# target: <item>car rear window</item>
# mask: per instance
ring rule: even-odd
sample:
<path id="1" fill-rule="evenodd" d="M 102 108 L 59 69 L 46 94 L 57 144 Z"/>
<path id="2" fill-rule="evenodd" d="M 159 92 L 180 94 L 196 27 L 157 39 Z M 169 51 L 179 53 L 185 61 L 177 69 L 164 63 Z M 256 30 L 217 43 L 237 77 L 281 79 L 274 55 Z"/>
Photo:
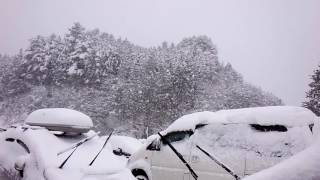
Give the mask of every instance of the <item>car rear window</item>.
<path id="1" fill-rule="evenodd" d="M 271 131 L 280 132 L 284 132 L 288 131 L 287 127 L 286 127 L 283 125 L 266 125 L 254 124 L 250 124 L 251 128 L 257 131 L 264 132 L 273 132 Z"/>

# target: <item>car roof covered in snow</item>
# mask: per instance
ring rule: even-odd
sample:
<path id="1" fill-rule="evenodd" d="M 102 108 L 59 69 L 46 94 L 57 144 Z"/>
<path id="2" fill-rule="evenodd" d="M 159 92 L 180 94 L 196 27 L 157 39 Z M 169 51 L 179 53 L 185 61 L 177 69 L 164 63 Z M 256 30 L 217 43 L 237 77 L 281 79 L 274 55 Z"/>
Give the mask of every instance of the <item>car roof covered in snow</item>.
<path id="1" fill-rule="evenodd" d="M 89 129 L 93 127 L 93 123 L 90 117 L 78 111 L 70 109 L 62 108 L 48 108 L 44 109 L 40 109 L 33 112 L 29 114 L 29 115 L 26 119 L 26 124 L 34 126 L 38 126 L 45 127 L 51 130 L 70 132 L 79 132 L 81 133 L 89 131 Z"/>
<path id="2" fill-rule="evenodd" d="M 165 134 L 176 131 L 181 131 L 194 130 L 198 124 L 204 124 L 220 123 L 225 124 L 248 124 L 271 125 L 283 125 L 287 127 L 302 126 L 313 124 L 317 116 L 309 110 L 305 108 L 301 107 L 287 106 L 268 106 L 266 107 L 259 107 L 238 109 L 224 110 L 213 112 L 206 111 L 202 112 L 198 112 L 186 115 L 178 119 L 174 122 L 165 130 L 161 133 Z"/>

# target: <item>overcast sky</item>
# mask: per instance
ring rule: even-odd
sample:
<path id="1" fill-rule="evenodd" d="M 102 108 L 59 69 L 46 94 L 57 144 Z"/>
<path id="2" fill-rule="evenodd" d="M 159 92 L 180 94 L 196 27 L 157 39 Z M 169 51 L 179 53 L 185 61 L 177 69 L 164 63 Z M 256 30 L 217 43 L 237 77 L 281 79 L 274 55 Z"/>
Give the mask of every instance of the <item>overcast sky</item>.
<path id="1" fill-rule="evenodd" d="M 220 60 L 224 62 L 230 62 L 236 70 L 243 74 L 245 80 L 275 94 L 290 105 L 300 105 L 304 100 L 305 92 L 308 88 L 309 77 L 320 62 L 320 0 L 197 0 L 113 0 L 16 0 L 0 0 L 0 53 L 14 54 L 21 48 L 25 48 L 28 44 L 28 39 L 37 35 L 48 35 L 52 33 L 63 35 L 74 22 L 79 22 L 88 29 L 99 28 L 101 31 L 111 33 L 118 37 L 126 38 L 135 44 L 147 47 L 159 45 L 162 41 L 179 42 L 182 38 L 194 35 L 208 35 L 218 47 Z"/>

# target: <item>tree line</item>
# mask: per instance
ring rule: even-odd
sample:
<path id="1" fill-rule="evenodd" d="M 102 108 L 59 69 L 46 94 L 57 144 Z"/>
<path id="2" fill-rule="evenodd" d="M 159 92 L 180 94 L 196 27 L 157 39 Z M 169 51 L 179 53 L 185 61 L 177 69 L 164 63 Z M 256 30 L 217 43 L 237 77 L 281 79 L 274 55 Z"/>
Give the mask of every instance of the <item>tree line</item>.
<path id="1" fill-rule="evenodd" d="M 158 131 L 166 126 L 179 117 L 187 113 L 207 110 L 212 111 L 226 109 L 274 105 L 281 105 L 282 101 L 270 93 L 266 92 L 244 81 L 242 76 L 229 64 L 225 64 L 219 61 L 217 48 L 207 36 L 197 36 L 186 38 L 176 44 L 164 42 L 159 46 L 147 48 L 135 45 L 125 39 L 116 38 L 111 34 L 105 33 L 98 30 L 86 30 L 80 23 L 75 23 L 64 36 L 53 35 L 49 36 L 38 36 L 31 39 L 28 48 L 20 51 L 17 55 L 11 56 L 0 55 L 0 106 L 2 114 L 0 120 L 10 123 L 22 121 L 28 113 L 36 109 L 51 107 L 64 107 L 79 110 L 91 116 L 95 122 L 96 129 L 117 128 L 118 133 L 129 134 L 139 137 L 143 136 L 146 126 L 150 133 Z"/>

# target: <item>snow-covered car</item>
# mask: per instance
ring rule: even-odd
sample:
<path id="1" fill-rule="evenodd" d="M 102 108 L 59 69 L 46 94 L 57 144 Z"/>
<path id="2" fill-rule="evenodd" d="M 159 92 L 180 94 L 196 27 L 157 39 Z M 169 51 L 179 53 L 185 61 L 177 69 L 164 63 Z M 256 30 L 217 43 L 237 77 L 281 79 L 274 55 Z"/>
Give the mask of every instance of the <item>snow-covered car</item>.
<path id="1" fill-rule="evenodd" d="M 171 180 L 197 179 L 201 180 L 216 179 L 222 180 L 237 179 L 254 173 L 272 166 L 286 159 L 303 150 L 311 144 L 313 140 L 314 123 L 317 117 L 310 111 L 301 107 L 274 106 L 272 107 L 265 107 L 227 110 L 223 110 L 215 112 L 200 112 L 191 114 L 184 116 L 177 120 L 165 130 L 156 135 L 150 136 L 144 146 L 130 157 L 127 165 L 137 179 L 146 180 L 158 180 L 162 179 Z"/>
<path id="2" fill-rule="evenodd" d="M 42 121 L 40 120 L 38 126 L 23 125 L 15 126 L 6 129 L 0 133 L 0 170 L 2 173 L 1 178 L 5 176 L 10 177 L 10 179 L 37 180 L 62 180 L 60 179 L 80 180 L 95 179 L 93 180 L 108 179 L 118 180 L 127 179 L 135 179 L 132 175 L 129 169 L 126 168 L 127 159 L 116 155 L 112 151 L 115 147 L 108 143 L 106 143 L 110 136 L 99 137 L 97 133 L 91 130 L 87 132 L 88 126 L 84 128 L 84 124 L 90 124 L 91 119 L 78 112 L 60 109 L 55 109 L 51 110 L 46 109 L 39 112 L 36 117 L 33 112 L 31 115 L 36 119 L 41 119 L 37 116 L 42 116 Z M 26 122 L 36 122 L 29 115 Z M 59 121 L 51 120 L 52 116 L 56 116 Z M 63 114 L 60 113 L 66 114 L 63 124 Z M 61 130 L 59 124 L 51 124 L 61 122 Z M 52 111 L 59 113 L 55 115 Z M 48 125 L 43 122 L 50 122 Z M 77 118 L 79 122 L 77 125 Z"/>

